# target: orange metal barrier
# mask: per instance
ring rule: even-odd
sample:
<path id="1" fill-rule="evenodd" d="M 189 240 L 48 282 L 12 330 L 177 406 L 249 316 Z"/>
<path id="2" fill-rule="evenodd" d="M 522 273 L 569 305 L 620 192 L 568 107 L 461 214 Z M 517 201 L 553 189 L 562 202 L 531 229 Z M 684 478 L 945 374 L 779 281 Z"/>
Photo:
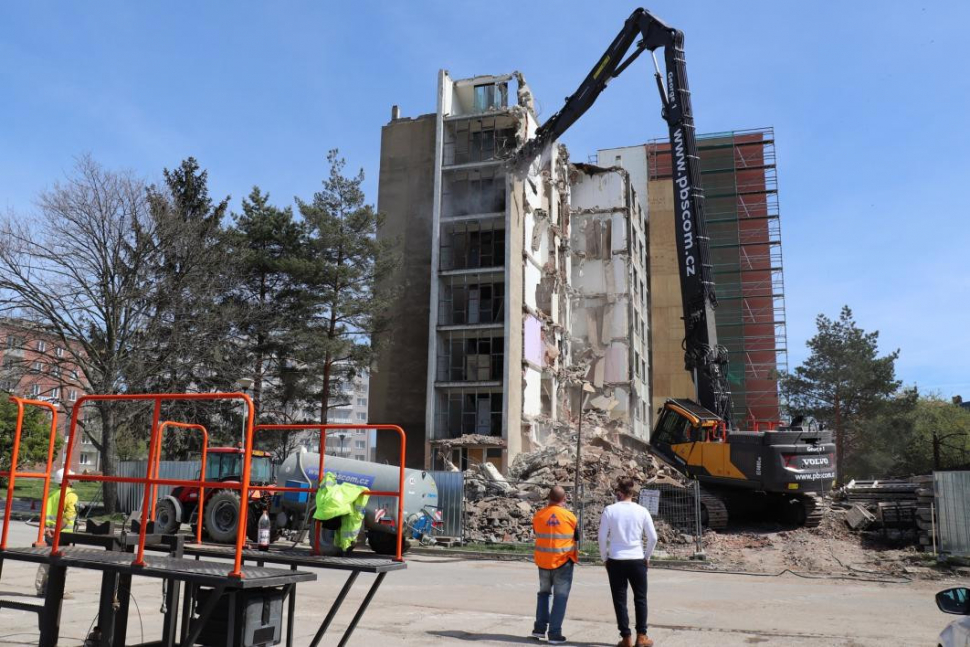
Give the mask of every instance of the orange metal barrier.
<path id="1" fill-rule="evenodd" d="M 0 476 L 8 477 L 8 481 L 3 518 L 2 538 L 0 536 L 0 550 L 6 549 L 16 478 L 37 478 L 44 479 L 43 495 L 41 501 L 41 521 L 38 529 L 37 546 L 44 545 L 45 516 L 46 504 L 49 493 L 52 465 L 53 467 L 55 441 L 57 430 L 57 411 L 56 406 L 48 402 L 26 399 L 15 396 L 10 396 L 9 401 L 17 405 L 17 416 L 11 455 L 11 462 L 9 471 L 0 472 Z M 40 407 L 48 410 L 51 415 L 51 423 L 49 435 L 48 452 L 45 472 L 17 472 L 20 445 L 24 415 L 26 405 Z"/>
<path id="2" fill-rule="evenodd" d="M 326 439 L 326 432 L 344 429 L 373 429 L 379 431 L 383 430 L 396 432 L 400 440 L 400 459 L 399 488 L 396 492 L 368 490 L 364 493 L 373 496 L 385 496 L 397 498 L 398 503 L 397 520 L 396 552 L 395 561 L 402 561 L 402 547 L 404 520 L 403 514 L 406 444 L 406 435 L 402 428 L 396 425 L 340 424 L 323 424 L 319 425 L 309 424 L 263 424 L 255 427 L 254 432 L 266 430 L 318 430 L 320 434 L 320 444 L 318 474 L 318 484 L 322 481 L 324 474 Z M 311 496 L 317 491 L 311 487 L 304 488 L 300 487 L 266 486 L 259 489 L 274 492 L 308 492 Z"/>
<path id="3" fill-rule="evenodd" d="M 166 421 L 159 424 L 159 440 L 154 462 L 153 478 L 159 478 L 162 444 L 165 429 L 169 427 L 186 430 L 196 430 L 201 432 L 203 437 L 200 464 L 200 481 L 204 481 L 206 477 L 206 465 L 209 437 L 206 427 L 200 424 Z M 201 544 L 204 495 L 204 487 L 199 487 L 198 502 L 196 541 Z M 156 509 L 158 494 L 158 483 L 152 485 L 151 504 L 151 520 L 156 521 Z"/>
<path id="4" fill-rule="evenodd" d="M 77 440 L 77 422 L 82 406 L 90 401 L 145 401 L 154 402 L 154 407 L 148 455 L 149 459 L 145 478 L 108 476 L 102 475 L 69 475 L 66 471 L 61 486 L 61 496 L 58 508 L 51 555 L 60 556 L 60 540 L 66 490 L 70 481 L 123 482 L 143 485 L 142 523 L 140 523 L 138 544 L 133 566 L 145 566 L 144 558 L 147 523 L 146 513 L 150 505 L 149 499 L 155 485 L 168 485 L 190 487 L 213 487 L 239 490 L 242 502 L 248 500 L 252 447 L 253 426 L 255 413 L 251 398 L 244 393 L 194 393 L 190 394 L 158 394 L 84 395 L 74 405 L 71 418 L 66 456 L 71 456 Z M 232 483 L 208 482 L 201 478 L 197 480 L 184 480 L 153 478 L 153 458 L 159 453 L 161 408 L 163 401 L 196 401 L 241 400 L 247 407 L 245 447 L 242 478 L 238 484 Z M 245 530 L 247 523 L 247 506 L 240 506 L 239 519 L 240 530 L 237 534 L 233 570 L 228 574 L 232 577 L 241 577 L 242 553 L 245 541 Z"/>

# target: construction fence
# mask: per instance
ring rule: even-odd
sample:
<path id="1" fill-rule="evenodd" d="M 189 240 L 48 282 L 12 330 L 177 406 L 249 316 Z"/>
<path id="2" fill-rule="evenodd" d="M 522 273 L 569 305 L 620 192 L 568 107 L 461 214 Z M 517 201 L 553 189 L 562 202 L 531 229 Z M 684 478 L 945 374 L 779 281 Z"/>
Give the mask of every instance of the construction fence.
<path id="1" fill-rule="evenodd" d="M 189 460 L 187 461 L 161 461 L 159 468 L 160 479 L 192 480 L 198 478 L 200 470 L 200 460 Z M 144 486 L 140 484 L 128 483 L 118 483 L 118 500 L 119 510 L 125 514 L 130 514 L 135 511 L 140 510 L 143 502 Z M 123 461 L 118 464 L 117 476 L 128 477 L 144 477 L 146 473 L 147 461 Z M 171 493 L 173 486 L 158 485 L 158 497 L 166 496 Z"/>
<path id="2" fill-rule="evenodd" d="M 934 486 L 936 506 L 936 521 L 940 543 L 939 552 L 959 556 L 970 557 L 970 471 L 955 471 L 951 472 L 934 472 Z"/>
<path id="3" fill-rule="evenodd" d="M 463 473 L 434 471 L 432 475 L 438 487 L 438 497 L 444 523 L 439 534 L 480 550 L 506 552 L 517 547 L 525 549 L 533 544 L 532 516 L 545 505 L 548 484 L 510 480 L 500 483 L 478 476 L 467 476 Z M 666 484 L 647 484 L 640 489 L 639 503 L 651 511 L 662 545 L 674 542 L 695 553 L 703 552 L 703 544 L 699 483 L 692 481 L 684 487 Z M 564 485 L 567 490 L 567 504 L 578 516 L 582 532 L 581 551 L 591 555 L 598 554 L 597 540 L 600 518 L 605 507 L 613 502 L 586 495 L 574 496 L 572 484 Z"/>

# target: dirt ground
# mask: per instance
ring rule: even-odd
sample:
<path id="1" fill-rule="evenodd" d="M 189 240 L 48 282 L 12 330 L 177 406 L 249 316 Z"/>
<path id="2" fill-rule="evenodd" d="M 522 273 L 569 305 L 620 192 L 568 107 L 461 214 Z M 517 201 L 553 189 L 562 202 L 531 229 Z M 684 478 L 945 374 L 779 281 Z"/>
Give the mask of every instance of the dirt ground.
<path id="1" fill-rule="evenodd" d="M 931 552 L 920 552 L 911 542 L 912 538 L 884 537 L 880 532 L 858 533 L 849 530 L 837 511 L 828 509 L 819 528 L 789 528 L 770 522 L 732 524 L 731 528 L 719 532 L 707 531 L 704 536 L 704 549 L 711 567 L 716 569 L 761 573 L 778 573 L 787 569 L 802 573 L 848 573 L 864 578 L 868 576 L 917 579 L 943 579 L 964 573 L 951 567 L 938 565 Z M 664 544 L 659 548 L 670 557 L 689 558 L 694 551 L 693 543 L 673 541 Z"/>

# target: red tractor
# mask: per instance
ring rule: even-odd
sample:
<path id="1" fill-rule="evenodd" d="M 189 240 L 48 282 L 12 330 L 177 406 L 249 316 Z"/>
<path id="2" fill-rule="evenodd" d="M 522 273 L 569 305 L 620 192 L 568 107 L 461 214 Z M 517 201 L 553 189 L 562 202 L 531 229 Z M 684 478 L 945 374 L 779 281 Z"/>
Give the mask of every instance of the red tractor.
<path id="1" fill-rule="evenodd" d="M 205 535 L 214 542 L 231 543 L 236 540 L 240 508 L 240 491 L 229 489 L 206 488 L 202 522 Z M 155 532 L 168 534 L 177 532 L 183 523 L 191 524 L 194 530 L 199 521 L 198 516 L 199 487 L 174 487 L 170 495 L 160 497 L 156 505 Z M 253 541 L 257 541 L 257 523 L 264 509 L 269 509 L 271 493 L 261 491 L 259 487 L 274 484 L 274 466 L 269 452 L 254 450 L 252 454 L 247 523 L 247 537 Z M 218 481 L 226 483 L 240 483 L 244 451 L 236 447 L 218 447 L 208 449 L 205 481 Z"/>

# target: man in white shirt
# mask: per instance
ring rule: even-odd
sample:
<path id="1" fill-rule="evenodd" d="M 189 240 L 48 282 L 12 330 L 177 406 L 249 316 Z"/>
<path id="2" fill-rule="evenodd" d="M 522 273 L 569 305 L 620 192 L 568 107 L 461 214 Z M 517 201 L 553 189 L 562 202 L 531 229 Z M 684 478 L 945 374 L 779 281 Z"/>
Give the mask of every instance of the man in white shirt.
<path id="1" fill-rule="evenodd" d="M 618 627 L 621 637 L 618 647 L 650 647 L 655 643 L 647 636 L 647 571 L 650 557 L 657 543 L 657 536 L 651 515 L 646 509 L 633 501 L 635 482 L 630 477 L 620 477 L 617 482 L 615 492 L 617 502 L 607 507 L 602 514 L 599 530 L 599 545 L 601 557 L 607 569 Z M 632 639 L 627 608 L 627 585 L 633 589 L 637 638 L 635 644 Z M 646 537 L 646 547 L 642 541 Z"/>

